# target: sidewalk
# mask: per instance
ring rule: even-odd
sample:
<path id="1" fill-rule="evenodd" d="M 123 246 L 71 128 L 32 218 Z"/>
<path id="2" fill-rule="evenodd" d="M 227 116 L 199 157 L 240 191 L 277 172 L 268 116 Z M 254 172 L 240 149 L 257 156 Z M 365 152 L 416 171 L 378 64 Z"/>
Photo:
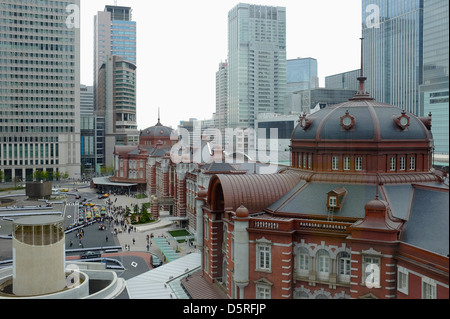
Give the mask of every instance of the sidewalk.
<path id="1" fill-rule="evenodd" d="M 139 252 L 148 252 L 147 247 L 147 235 L 157 237 L 164 236 L 174 249 L 178 248 L 180 257 L 192 252 L 198 252 L 198 250 L 186 243 L 177 243 L 175 239 L 167 232 L 170 230 L 174 230 L 178 229 L 173 221 L 169 220 L 170 216 L 168 212 L 160 212 L 160 217 L 159 221 L 150 224 L 138 226 L 132 226 L 135 228 L 128 233 L 129 231 L 118 233 L 116 239 L 124 251 Z M 125 196 L 116 196 L 112 195 L 110 199 L 115 206 L 132 207 L 136 204 L 140 206 L 144 203 L 148 202 L 148 198 L 141 199 Z M 163 261 L 163 256 L 156 243 L 151 238 L 150 240 L 151 244 L 149 248 L 149 252 L 158 256 Z M 125 245 L 128 245 L 129 250 L 125 250 Z"/>

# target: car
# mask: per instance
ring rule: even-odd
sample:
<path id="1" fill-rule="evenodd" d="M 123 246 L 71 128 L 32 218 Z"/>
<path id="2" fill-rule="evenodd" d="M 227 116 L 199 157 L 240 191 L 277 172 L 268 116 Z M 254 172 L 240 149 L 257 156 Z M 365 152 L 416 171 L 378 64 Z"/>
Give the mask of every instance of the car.
<path id="1" fill-rule="evenodd" d="M 81 199 L 81 196 L 80 195 L 76 195 L 75 198 L 76 199 Z"/>
<path id="2" fill-rule="evenodd" d="M 101 258 L 101 254 L 97 252 L 92 251 L 88 251 L 86 252 L 81 255 L 81 259 L 88 259 L 97 258 Z"/>
<path id="3" fill-rule="evenodd" d="M 152 255 L 152 258 L 151 263 L 154 268 L 161 266 L 163 264 L 161 260 L 155 255 Z"/>

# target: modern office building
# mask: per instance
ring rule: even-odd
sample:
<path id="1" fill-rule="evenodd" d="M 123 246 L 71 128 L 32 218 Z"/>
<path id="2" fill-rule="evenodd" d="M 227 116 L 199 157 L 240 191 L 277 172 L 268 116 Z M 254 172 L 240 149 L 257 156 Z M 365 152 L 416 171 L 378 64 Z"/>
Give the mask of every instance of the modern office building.
<path id="1" fill-rule="evenodd" d="M 137 60 L 136 49 L 136 22 L 132 20 L 132 10 L 130 7 L 112 6 L 106 5 L 104 11 L 99 11 L 94 18 L 94 92 L 96 92 L 96 82 L 98 78 L 98 73 L 100 68 L 107 60 L 107 56 L 112 55 L 120 56 L 136 65 Z"/>
<path id="2" fill-rule="evenodd" d="M 80 85 L 80 121 L 81 143 L 81 154 L 82 174 L 85 174 L 85 176 L 89 176 L 95 169 L 95 122 L 94 109 L 93 86 Z"/>
<path id="3" fill-rule="evenodd" d="M 227 126 L 228 106 L 228 65 L 227 61 L 223 62 L 220 62 L 218 70 L 216 73 L 216 121 L 215 125 L 222 133 L 224 130 Z"/>
<path id="4" fill-rule="evenodd" d="M 422 33 L 423 29 L 423 0 L 362 0 L 362 32 L 364 40 L 364 73 L 367 77 L 367 89 L 378 101 L 391 104 L 419 116 L 419 87 L 423 79 L 423 55 L 424 45 Z"/>
<path id="5" fill-rule="evenodd" d="M 132 19 L 132 7 L 106 5 L 104 11 L 99 11 L 94 19 L 94 105 L 97 121 L 96 128 L 97 132 L 96 149 L 96 169 L 112 167 L 114 145 L 130 145 L 138 142 L 138 135 L 136 117 L 136 64 L 137 60 L 136 45 L 137 24 Z M 123 62 L 118 62 L 119 57 Z"/>
<path id="6" fill-rule="evenodd" d="M 300 90 L 286 95 L 286 103 L 285 108 L 287 113 L 295 114 L 296 113 L 304 113 L 308 114 L 312 113 L 314 109 L 322 109 L 328 106 L 344 102 L 351 98 L 356 92 L 356 90 L 342 89 L 314 88 L 316 89 Z"/>
<path id="7" fill-rule="evenodd" d="M 105 119 L 104 136 L 104 149 L 105 167 L 112 167 L 114 148 L 117 145 L 137 145 L 139 141 L 139 132 L 137 128 L 136 115 L 136 65 L 118 56 L 107 56 L 107 62 L 103 64 L 99 71 L 97 94 L 98 97 L 96 115 Z"/>
<path id="8" fill-rule="evenodd" d="M 51 175 L 56 172 L 67 173 L 72 178 L 80 178 L 80 100 L 79 96 L 80 78 L 80 31 L 77 25 L 72 23 L 71 16 L 77 12 L 67 10 L 80 5 L 80 1 L 20 0 L 1 0 L 0 6 L 0 168 L 6 180 L 31 180 L 35 171 L 44 171 Z"/>
<path id="9" fill-rule="evenodd" d="M 286 90 L 286 9 L 282 7 L 255 5 L 240 3 L 230 10 L 228 14 L 228 127 L 235 128 L 241 127 L 248 128 L 253 128 L 257 114 L 271 112 L 280 113 L 284 112 L 284 98 Z"/>
<path id="10" fill-rule="evenodd" d="M 432 131 L 434 139 L 435 150 L 435 154 L 439 154 L 446 155 L 448 160 L 449 150 L 449 49 L 449 2 L 445 0 L 424 0 L 423 56 L 423 83 L 420 87 L 420 111 L 421 115 L 428 115 L 431 111 L 433 118 L 433 124 Z"/>
<path id="11" fill-rule="evenodd" d="M 318 64 L 316 59 L 312 58 L 299 58 L 287 60 L 287 66 L 286 70 L 287 78 L 287 83 L 286 92 L 291 93 L 296 91 L 315 88 L 319 87 L 318 68 Z"/>
<path id="12" fill-rule="evenodd" d="M 341 73 L 332 75 L 325 77 L 325 88 L 332 89 L 348 89 L 357 91 L 358 89 L 358 84 L 357 79 L 360 75 L 361 71 L 360 69 L 356 70 Z"/>

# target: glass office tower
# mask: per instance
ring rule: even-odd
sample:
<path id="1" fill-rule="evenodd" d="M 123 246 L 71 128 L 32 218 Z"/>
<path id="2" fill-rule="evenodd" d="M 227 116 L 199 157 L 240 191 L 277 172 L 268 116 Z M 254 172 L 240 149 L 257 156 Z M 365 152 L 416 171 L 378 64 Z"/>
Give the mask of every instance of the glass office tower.
<path id="1" fill-rule="evenodd" d="M 1 179 L 10 181 L 31 180 L 36 171 L 47 172 L 49 179 L 56 173 L 68 174 L 72 178 L 80 178 L 80 100 L 79 96 L 80 84 L 80 26 L 72 22 L 78 13 L 80 1 L 22 0 L 1 0 L 0 5 L 0 171 Z"/>
<path id="2" fill-rule="evenodd" d="M 278 7 L 244 4 L 240 3 L 228 12 L 228 123 L 228 127 L 235 128 L 240 127 L 253 128 L 258 113 L 283 113 L 285 92 L 286 92 L 286 8 Z"/>
<path id="3" fill-rule="evenodd" d="M 287 67 L 286 71 L 287 77 L 287 85 L 286 92 L 290 93 L 301 90 L 312 89 L 319 87 L 318 68 L 318 64 L 316 59 L 312 58 L 299 58 L 287 60 Z"/>
<path id="4" fill-rule="evenodd" d="M 367 78 L 366 87 L 367 91 L 378 101 L 394 105 L 413 113 L 419 116 L 419 86 L 423 81 L 423 0 L 362 0 L 362 31 L 364 39 L 363 49 L 364 63 L 364 74 Z M 378 20 L 376 24 L 374 19 Z"/>
<path id="5" fill-rule="evenodd" d="M 432 112 L 433 120 L 432 130 L 435 146 L 435 154 L 449 155 L 449 40 L 449 0 L 424 0 L 424 18 L 423 41 L 423 83 L 420 87 L 420 113 L 425 116 Z"/>
<path id="6" fill-rule="evenodd" d="M 94 100 L 96 119 L 96 169 L 99 173 L 101 167 L 112 167 L 113 151 L 114 145 L 132 144 L 136 143 L 139 133 L 137 129 L 136 108 L 136 67 L 137 55 L 136 51 L 137 33 L 137 24 L 132 19 L 132 7 L 106 5 L 104 11 L 99 11 L 94 18 Z M 124 61 L 125 68 L 118 71 L 116 69 L 116 63 L 119 58 Z M 125 105 L 119 102 L 128 99 L 129 104 Z M 128 95 L 128 97 L 118 97 L 118 95 Z M 124 89 L 129 92 L 123 93 Z M 120 81 L 116 78 L 120 77 Z"/>

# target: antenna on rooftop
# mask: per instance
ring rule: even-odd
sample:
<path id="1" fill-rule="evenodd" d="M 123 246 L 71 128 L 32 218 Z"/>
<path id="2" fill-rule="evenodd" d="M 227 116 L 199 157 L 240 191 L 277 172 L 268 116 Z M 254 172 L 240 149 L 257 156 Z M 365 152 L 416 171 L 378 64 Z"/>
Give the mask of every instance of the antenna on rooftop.
<path id="1" fill-rule="evenodd" d="M 114 5 L 117 6 L 117 0 L 114 0 Z"/>

